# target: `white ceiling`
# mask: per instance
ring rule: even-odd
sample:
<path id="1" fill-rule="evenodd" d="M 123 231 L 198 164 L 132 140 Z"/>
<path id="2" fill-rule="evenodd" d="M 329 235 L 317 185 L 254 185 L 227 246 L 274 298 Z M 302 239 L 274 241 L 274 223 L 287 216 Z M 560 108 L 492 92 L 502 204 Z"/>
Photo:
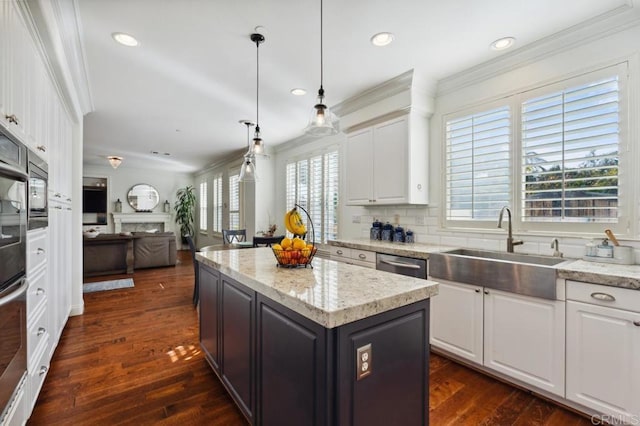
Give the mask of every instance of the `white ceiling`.
<path id="1" fill-rule="evenodd" d="M 319 0 L 118 0 L 76 0 L 82 28 L 82 40 L 94 110 L 84 118 L 84 162 L 88 165 L 107 165 L 106 155 L 118 155 L 125 158 L 121 167 L 150 167 L 170 171 L 193 172 L 247 147 L 246 128 L 237 121 L 246 118 L 255 120 L 256 46 L 248 39 L 256 26 L 262 26 L 266 42 L 260 46 L 260 123 L 264 142 L 273 146 L 302 135 L 319 86 Z M 327 104 L 333 105 L 413 68 L 425 79 L 433 82 L 504 54 L 489 49 L 489 43 L 503 36 L 517 37 L 515 49 L 621 6 L 630 6 L 632 0 L 394 0 L 324 0 L 324 83 Z M 384 48 L 374 47 L 368 39 L 381 30 L 395 33 L 395 42 Z M 122 47 L 111 38 L 113 31 L 133 34 L 141 42 L 137 48 Z M 306 96 L 296 97 L 288 92 L 295 87 L 306 88 Z M 150 151 L 169 152 L 171 156 L 155 155 Z"/>

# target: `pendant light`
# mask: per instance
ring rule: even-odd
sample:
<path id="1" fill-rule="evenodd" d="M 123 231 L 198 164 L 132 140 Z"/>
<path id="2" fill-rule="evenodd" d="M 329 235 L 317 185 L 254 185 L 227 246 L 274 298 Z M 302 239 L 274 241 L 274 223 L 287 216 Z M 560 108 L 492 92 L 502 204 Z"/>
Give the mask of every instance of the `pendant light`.
<path id="1" fill-rule="evenodd" d="M 337 118 L 330 110 L 324 102 L 323 73 L 323 0 L 320 0 L 320 87 L 318 93 L 317 103 L 314 105 L 309 123 L 305 130 L 307 134 L 315 136 L 325 136 L 339 133 L 339 123 Z"/>
<path id="2" fill-rule="evenodd" d="M 109 162 L 113 169 L 117 169 L 120 165 L 122 162 L 123 158 L 118 156 L 108 156 L 107 158 Z"/>
<path id="3" fill-rule="evenodd" d="M 251 148 L 251 152 L 255 155 L 260 155 L 264 154 L 264 144 L 260 134 L 259 119 L 259 45 L 265 41 L 265 39 L 263 35 L 259 33 L 253 33 L 250 37 L 252 41 L 256 44 L 256 124 L 252 147 Z"/>
<path id="4" fill-rule="evenodd" d="M 240 173 L 239 180 L 241 182 L 256 182 L 258 179 L 256 172 L 255 163 L 255 157 L 252 151 L 251 141 L 250 136 L 250 128 L 256 124 L 249 120 L 240 120 L 239 122 L 246 125 L 247 129 L 247 140 L 248 150 L 244 157 L 243 162 Z"/>

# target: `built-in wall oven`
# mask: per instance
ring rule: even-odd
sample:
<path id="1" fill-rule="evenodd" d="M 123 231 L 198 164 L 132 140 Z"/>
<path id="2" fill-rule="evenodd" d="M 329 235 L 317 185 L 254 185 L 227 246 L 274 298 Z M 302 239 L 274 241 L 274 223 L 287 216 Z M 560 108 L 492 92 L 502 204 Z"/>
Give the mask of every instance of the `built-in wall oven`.
<path id="1" fill-rule="evenodd" d="M 27 356 L 26 351 L 27 328 L 26 323 L 26 294 L 27 284 L 25 279 L 26 269 L 27 192 L 26 148 L 18 142 L 3 134 L 0 127 L 0 414 L 4 412 L 22 378 L 26 373 Z"/>
<path id="2" fill-rule="evenodd" d="M 28 193 L 28 230 L 40 228 L 44 228 L 48 226 L 48 167 L 46 162 L 30 151 L 28 153 L 28 172 L 29 176 Z"/>

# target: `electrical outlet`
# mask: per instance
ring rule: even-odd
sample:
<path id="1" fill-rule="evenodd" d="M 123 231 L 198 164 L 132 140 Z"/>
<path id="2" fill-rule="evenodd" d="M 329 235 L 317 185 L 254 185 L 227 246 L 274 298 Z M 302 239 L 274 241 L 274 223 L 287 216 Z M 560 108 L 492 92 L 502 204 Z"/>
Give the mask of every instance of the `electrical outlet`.
<path id="1" fill-rule="evenodd" d="M 372 348 L 371 344 L 367 344 L 358 348 L 356 352 L 357 360 L 357 367 L 356 378 L 358 381 L 363 379 L 371 374 L 372 370 Z"/>
<path id="2" fill-rule="evenodd" d="M 423 216 L 417 216 L 415 219 L 416 226 L 417 225 L 425 225 L 425 217 Z"/>
<path id="3" fill-rule="evenodd" d="M 361 216 L 359 215 L 353 215 L 352 218 L 352 223 L 361 223 Z"/>

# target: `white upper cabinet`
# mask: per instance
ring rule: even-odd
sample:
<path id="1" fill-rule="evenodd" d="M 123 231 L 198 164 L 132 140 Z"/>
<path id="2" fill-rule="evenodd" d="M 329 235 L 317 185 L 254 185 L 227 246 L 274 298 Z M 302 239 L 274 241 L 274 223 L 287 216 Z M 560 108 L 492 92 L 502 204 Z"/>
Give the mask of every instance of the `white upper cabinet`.
<path id="1" fill-rule="evenodd" d="M 427 119 L 413 113 L 351 132 L 347 137 L 346 156 L 346 171 L 347 205 L 354 205 L 428 204 L 428 174 Z"/>

